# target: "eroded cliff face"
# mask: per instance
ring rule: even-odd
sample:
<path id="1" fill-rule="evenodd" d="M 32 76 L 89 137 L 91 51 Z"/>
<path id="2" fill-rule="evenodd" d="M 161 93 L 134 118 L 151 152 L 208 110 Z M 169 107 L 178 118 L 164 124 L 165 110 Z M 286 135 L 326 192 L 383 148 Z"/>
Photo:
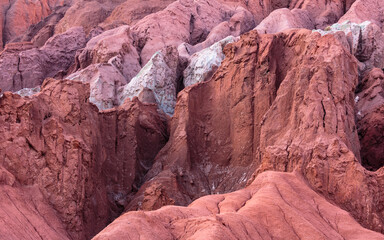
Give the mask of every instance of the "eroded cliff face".
<path id="1" fill-rule="evenodd" d="M 384 2 L 374 0 L 300 1 L 274 0 L 252 1 L 201 0 L 127 1 L 116 0 L 25 2 L 17 0 L 1 3 L 2 38 L 4 49 L 0 54 L 0 188 L 4 194 L 0 199 L 0 217 L 7 228 L 0 228 L 0 239 L 118 239 L 123 237 L 157 239 L 271 239 L 275 238 L 348 239 L 384 239 L 383 157 L 384 94 L 382 10 Z M 19 10 L 30 5 L 29 11 Z"/>
<path id="2" fill-rule="evenodd" d="M 383 143 L 384 140 L 383 135 L 384 113 L 383 115 L 384 95 L 384 75 L 382 69 L 374 68 L 365 76 L 359 86 L 355 100 L 357 111 L 357 121 L 358 131 L 361 143 L 361 155 L 362 163 L 368 170 L 376 170 L 384 166 L 383 156 L 384 152 Z"/>
<path id="3" fill-rule="evenodd" d="M 66 0 L 40 0 L 36 1 L 14 0 L 4 1 L 0 2 L 1 13 L 0 16 L 0 21 L 1 25 L 0 30 L 0 49 L 3 49 L 4 45 L 9 42 L 16 38 L 21 37 L 30 26 L 38 23 L 55 11 L 55 8 L 69 4 L 72 1 Z"/>
<path id="4" fill-rule="evenodd" d="M 318 146 L 325 150 L 334 145 L 347 150 L 344 154 L 352 163 L 360 159 L 360 146 L 355 123 L 354 94 L 358 81 L 357 64 L 355 59 L 331 34 L 323 37 L 310 31 L 302 30 L 285 32 L 274 35 L 258 35 L 255 31 L 244 35 L 240 41 L 225 48 L 226 58 L 210 81 L 190 87 L 179 94 L 176 110 L 172 120 L 170 140 L 156 158 L 155 165 L 147 175 L 145 183 L 135 204 L 145 201 L 144 189 L 150 186 L 152 182 L 164 186 L 164 190 L 176 203 L 184 205 L 202 195 L 233 191 L 243 187 L 254 171 L 261 172 L 266 170 L 289 171 L 300 168 L 318 190 L 332 195 L 337 193 L 336 189 L 329 189 L 328 183 L 323 182 L 323 176 L 316 175 L 311 167 L 321 165 L 310 162 L 319 161 L 313 151 Z M 175 179 L 175 185 L 168 179 Z M 317 186 L 317 181 L 321 182 L 321 186 Z"/>
<path id="5" fill-rule="evenodd" d="M 44 82 L 41 92 L 29 98 L 25 98 L 6 92 L 0 101 L 1 120 L 1 167 L 5 170 L 6 184 L 13 186 L 26 186 L 35 185 L 56 211 L 58 216 L 66 226 L 68 233 L 73 237 L 77 239 L 89 238 L 98 232 L 107 224 L 119 215 L 123 209 L 126 195 L 139 185 L 142 177 L 150 166 L 156 153 L 165 143 L 167 139 L 166 117 L 158 113 L 155 105 L 143 105 L 137 100 L 127 102 L 117 109 L 100 113 L 96 107 L 89 103 L 89 85 L 68 81 L 58 81 L 50 79 Z"/>

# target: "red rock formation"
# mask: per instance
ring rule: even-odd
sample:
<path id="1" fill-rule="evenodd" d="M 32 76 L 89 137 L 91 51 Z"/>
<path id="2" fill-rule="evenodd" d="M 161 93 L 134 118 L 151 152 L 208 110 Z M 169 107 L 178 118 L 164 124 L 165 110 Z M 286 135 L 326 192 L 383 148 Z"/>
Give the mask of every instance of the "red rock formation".
<path id="1" fill-rule="evenodd" d="M 247 9 L 253 14 L 256 24 L 260 23 L 263 19 L 269 15 L 273 10 L 281 8 L 288 8 L 291 1 L 289 0 L 221 0 L 219 1 L 224 2 L 228 5 L 235 6 L 239 6 L 243 7 Z"/>
<path id="2" fill-rule="evenodd" d="M 6 186 L 9 185 L 14 185 L 14 178 L 12 182 L 4 182 L 4 170 L 0 170 L 0 190 L 2 194 L 0 196 L 0 215 L 1 219 L 0 238 L 9 240 L 32 239 L 46 239 L 65 240 L 70 238 L 66 231 L 64 226 L 53 209 L 42 195 L 37 186 L 17 187 Z M 8 176 L 12 176 L 13 175 L 7 172 Z"/>
<path id="3" fill-rule="evenodd" d="M 297 174 L 289 173 L 266 172 L 258 176 L 251 185 L 244 189 L 229 194 L 213 195 L 201 198 L 195 201 L 187 207 L 168 206 L 152 212 L 130 212 L 121 216 L 96 236 L 94 240 L 127 238 L 132 239 L 140 238 L 151 239 L 220 239 L 224 240 L 233 239 L 346 239 L 384 239 L 381 234 L 362 228 L 347 212 L 328 202 L 318 194 L 308 187 L 304 179 Z"/>
<path id="4" fill-rule="evenodd" d="M 41 21 L 35 24 L 32 24 L 25 33 L 24 35 L 18 37 L 11 40 L 13 42 L 31 42 L 38 47 L 42 47 L 48 39 L 54 35 L 54 30 L 55 26 L 63 17 L 65 13 L 68 9 L 68 6 L 60 6 L 56 7 L 52 13 Z"/>
<path id="5" fill-rule="evenodd" d="M 73 28 L 66 32 L 52 37 L 46 42 L 44 46 L 38 49 L 34 47 L 32 43 L 14 43 L 7 45 L 5 49 L 0 54 L 0 87 L 5 91 L 16 91 L 25 88 L 35 87 L 40 85 L 46 77 L 50 77 L 59 76 L 66 72 L 67 68 L 73 63 L 76 51 L 84 46 L 86 41 L 84 32 L 82 28 Z"/>
<path id="6" fill-rule="evenodd" d="M 308 11 L 300 9 L 296 9 L 290 10 L 286 8 L 281 8 L 283 9 L 278 9 L 274 11 L 259 24 L 255 29 L 260 33 L 275 33 L 283 31 L 288 29 L 295 28 L 299 28 L 314 29 L 315 27 L 312 17 L 309 15 Z"/>
<path id="7" fill-rule="evenodd" d="M 97 235 L 95 239 L 145 238 L 161 239 L 178 238 L 229 239 L 307 238 L 315 239 L 383 239 L 384 227 L 383 197 L 384 173 L 383 145 L 384 119 L 384 75 L 381 69 L 383 43 L 381 1 L 343 0 L 178 0 L 146 1 L 126 0 L 91 0 L 71 1 L 69 7 L 55 8 L 70 2 L 65 0 L 40 0 L 32 3 L 25 0 L 0 1 L 0 32 L 7 47 L 0 54 L 0 86 L 4 91 L 39 86 L 47 76 L 61 78 L 70 73 L 69 80 L 46 79 L 41 87 L 0 95 L 0 189 L 4 194 L 0 198 L 0 222 L 7 227 L 0 229 L 0 238 L 11 239 L 35 238 L 48 239 L 90 239 L 124 211 L 134 211 L 126 213 Z M 196 64 L 181 76 L 193 53 L 210 46 L 228 35 L 239 35 L 253 28 L 258 24 L 257 28 L 224 48 L 225 60 L 211 69 L 207 81 L 186 88 L 179 93 L 175 112 L 168 130 L 168 117 L 159 108 L 171 115 L 184 77 L 193 77 L 202 64 Z M 343 32 L 323 36 L 309 30 L 280 31 L 293 27 L 320 28 L 344 19 L 360 22 L 370 20 L 375 24 L 337 24 Z M 134 100 L 120 101 L 134 95 Z M 276 33 L 259 35 L 256 30 L 261 32 Z M 215 56 L 203 55 L 208 60 Z M 221 55 L 223 46 L 216 51 Z M 133 210 L 155 210 L 146 212 Z"/>
<path id="8" fill-rule="evenodd" d="M 137 48 L 140 49 L 140 55 L 142 60 L 142 64 L 146 64 L 156 51 L 170 45 L 177 46 L 183 42 L 189 43 L 193 45 L 205 40 L 211 29 L 228 18 L 230 15 L 231 8 L 221 4 L 215 0 L 211 1 L 204 0 L 198 1 L 184 0 L 186 1 L 177 1 L 171 4 L 165 9 L 149 16 L 137 22 L 133 28 Z M 167 32 L 163 30 L 167 28 Z"/>
<path id="9" fill-rule="evenodd" d="M 77 55 L 75 61 L 75 66 L 73 66 L 72 72 L 88 67 L 90 64 L 103 63 L 110 63 L 116 67 L 126 79 L 125 83 L 130 81 L 141 69 L 140 62 L 140 58 L 133 44 L 131 29 L 127 26 L 122 26 L 104 32 L 99 35 L 94 37 L 88 41 L 86 46 Z"/>
<path id="10" fill-rule="evenodd" d="M 147 1 L 135 0 L 127 0 L 116 7 L 112 12 L 108 18 L 104 21 L 102 25 L 117 24 L 125 24 L 132 25 L 146 16 L 153 13 L 160 11 L 164 9 L 171 3 L 176 0 L 151 0 Z"/>
<path id="11" fill-rule="evenodd" d="M 370 21 L 374 23 L 380 27 L 381 28 L 383 27 L 384 19 L 383 13 L 384 7 L 384 3 L 383 1 L 375 0 L 356 0 L 349 10 L 345 15 L 340 18 L 339 22 L 341 23 L 347 20 L 348 20 L 355 23 L 361 23 L 365 21 Z"/>
<path id="12" fill-rule="evenodd" d="M 361 146 L 361 156 L 363 165 L 370 170 L 376 170 L 384 166 L 384 146 L 383 148 L 384 140 L 384 75 L 382 70 L 377 68 L 370 71 L 365 77 L 360 85 L 359 92 L 355 100 L 357 109 L 357 123 Z"/>
<path id="13" fill-rule="evenodd" d="M 381 189 L 381 170 L 376 174 L 368 173 L 360 164 L 360 146 L 355 124 L 354 103 L 354 93 L 358 77 L 356 60 L 332 35 L 322 37 L 317 33 L 302 30 L 286 32 L 274 35 L 258 35 L 254 32 L 247 34 L 238 42 L 226 48 L 226 58 L 210 82 L 200 84 L 184 91 L 179 96 L 175 114 L 172 120 L 170 141 L 160 152 L 153 167 L 146 177 L 147 181 L 126 209 L 137 209 L 146 199 L 145 191 L 153 184 L 163 186 L 164 194 L 176 204 L 184 205 L 203 195 L 233 191 L 242 188 L 255 170 L 257 174 L 267 170 L 284 171 L 300 170 L 312 187 L 348 210 L 365 226 L 381 232 L 383 217 L 380 209 L 383 199 L 379 197 Z M 370 201 L 362 200 L 361 195 L 369 197 Z M 349 176 L 356 176 L 352 181 Z"/>
<path id="14" fill-rule="evenodd" d="M 18 37 L 22 36 L 27 29 L 28 29 L 30 25 L 38 23 L 46 17 L 52 12 L 54 8 L 58 6 L 62 6 L 70 2 L 67 0 L 40 0 L 36 1 L 14 0 L 4 1 L 0 4 L 1 8 L 0 21 L 0 33 L 1 43 L 0 49 L 2 49 L 5 44 L 11 40 Z"/>
<path id="15" fill-rule="evenodd" d="M 55 34 L 62 33 L 73 27 L 77 27 L 79 26 L 83 27 L 87 35 L 91 32 L 91 30 L 106 19 L 110 13 L 112 8 L 114 7 L 110 6 L 112 1 L 107 1 L 106 3 L 102 3 L 102 1 L 87 1 L 81 0 L 79 1 L 75 1 L 73 5 L 68 9 L 65 15 L 59 22 L 55 27 Z"/>
<path id="16" fill-rule="evenodd" d="M 99 113 L 96 107 L 88 102 L 89 92 L 89 86 L 70 81 L 60 81 L 49 79 L 43 84 L 41 92 L 29 98 L 25 98 L 6 92 L 0 100 L 0 123 L 2 127 L 0 131 L 0 164 L 7 172 L 6 182 L 14 181 L 16 185 L 29 186 L 34 185 L 38 187 L 51 206 L 55 209 L 70 235 L 76 239 L 88 239 L 99 231 L 120 214 L 126 203 L 126 195 L 137 188 L 143 176 L 151 165 L 155 155 L 165 143 L 167 138 L 166 119 L 158 114 L 154 105 L 143 105 L 139 101 L 127 102 L 119 108 L 105 112 Z"/>
<path id="17" fill-rule="evenodd" d="M 293 0 L 290 2 L 289 9 L 298 8 L 308 11 L 309 15 L 313 18 L 313 22 L 315 23 L 315 28 L 323 28 L 334 23 L 348 11 L 352 4 L 356 0 L 335 0 L 331 1 L 315 0 L 316 1 L 310 0 Z"/>
<path id="18" fill-rule="evenodd" d="M 210 46 L 215 42 L 227 36 L 235 33 L 239 34 L 249 30 L 254 26 L 254 23 L 258 23 L 271 12 L 277 8 L 284 7 L 288 7 L 288 0 L 279 0 L 273 1 L 269 0 L 261 1 L 230 1 L 202 0 L 198 1 L 184 0 L 179 0 L 169 5 L 166 9 L 150 15 L 139 21 L 134 26 L 133 31 L 136 36 L 136 45 L 140 52 L 142 63 L 145 64 L 156 51 L 168 45 L 172 45 L 177 46 L 184 42 L 194 45 L 205 41 L 212 31 L 212 35 L 218 35 L 221 37 L 209 36 L 213 38 L 197 50 L 197 51 Z M 252 12 L 254 20 L 249 16 L 247 12 Z M 167 28 L 167 32 L 162 30 Z M 229 19 L 233 16 L 236 18 Z"/>

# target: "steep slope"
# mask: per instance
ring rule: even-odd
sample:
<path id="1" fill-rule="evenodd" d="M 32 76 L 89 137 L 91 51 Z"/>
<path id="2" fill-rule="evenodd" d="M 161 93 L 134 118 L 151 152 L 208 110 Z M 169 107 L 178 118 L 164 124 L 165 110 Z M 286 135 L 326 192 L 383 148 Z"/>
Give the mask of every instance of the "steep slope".
<path id="1" fill-rule="evenodd" d="M 124 208 L 127 194 L 136 189 L 147 170 L 151 167 L 154 157 L 167 140 L 166 118 L 156 111 L 156 106 L 142 104 L 137 100 L 123 104 L 120 108 L 100 113 L 94 105 L 89 103 L 89 86 L 77 82 L 49 79 L 44 82 L 41 92 L 30 97 L 23 98 L 18 95 L 6 92 L 0 100 L 0 123 L 2 127 L 0 131 L 0 167 L 5 170 L 7 182 L 11 181 L 10 185 L 19 186 L 36 186 L 49 204 L 55 210 L 73 239 L 88 239 L 99 231 L 120 214 Z M 44 214 L 36 209 L 35 213 Z"/>
<path id="2" fill-rule="evenodd" d="M 357 111 L 357 121 L 358 131 L 362 147 L 361 152 L 362 163 L 368 170 L 376 170 L 384 166 L 384 146 L 383 148 L 384 140 L 384 74 L 382 70 L 375 68 L 366 74 L 359 86 L 357 95 L 355 99 Z"/>
<path id="3" fill-rule="evenodd" d="M 0 222 L 8 226 L 0 229 L 0 239 L 89 239 L 99 233 L 94 239 L 148 238 L 155 239 L 384 239 L 383 185 L 384 181 L 383 137 L 384 123 L 384 65 L 383 2 L 376 0 L 178 0 L 146 1 L 126 0 L 35 0 L 0 1 L 0 31 L 5 48 L 0 54 L 0 188 L 4 195 L 0 200 Z"/>
<path id="4" fill-rule="evenodd" d="M 298 170 L 303 173 L 312 187 L 348 210 L 365 226 L 382 232 L 383 217 L 380 208 L 384 198 L 380 197 L 382 177 L 382 169 L 375 173 L 369 173 L 360 164 L 360 146 L 355 123 L 354 94 L 358 81 L 357 64 L 355 59 L 333 35 L 327 35 L 323 37 L 310 31 L 301 30 L 285 32 L 274 35 L 259 35 L 255 32 L 248 33 L 237 43 L 228 45 L 225 50 L 226 59 L 210 81 L 188 88 L 179 95 L 175 113 L 172 120 L 170 140 L 156 158 L 154 166 L 147 175 L 145 183 L 128 206 L 127 210 L 157 208 L 162 205 L 162 198 L 155 194 L 148 194 L 148 190 L 160 185 L 166 204 L 171 201 L 184 206 L 202 195 L 234 191 L 242 188 L 254 172 L 257 174 L 267 170 L 284 171 Z M 152 206 L 142 204 L 155 198 L 157 203 Z M 355 176 L 353 181 L 349 176 Z"/>
<path id="5" fill-rule="evenodd" d="M 0 21 L 0 49 L 2 49 L 6 43 L 10 41 L 15 38 L 20 37 L 28 29 L 30 25 L 35 24 L 39 22 L 52 13 L 53 10 L 58 6 L 62 6 L 70 3 L 70 0 L 39 0 L 35 1 L 19 0 L 12 0 L 8 1 L 2 1 L 0 4 L 1 8 Z"/>

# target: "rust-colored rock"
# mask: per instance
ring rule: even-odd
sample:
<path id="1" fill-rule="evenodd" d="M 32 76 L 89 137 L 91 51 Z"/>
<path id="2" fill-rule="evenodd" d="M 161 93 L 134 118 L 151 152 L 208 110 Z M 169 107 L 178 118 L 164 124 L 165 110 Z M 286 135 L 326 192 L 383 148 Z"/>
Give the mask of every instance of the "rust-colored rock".
<path id="1" fill-rule="evenodd" d="M 0 26 L 1 49 L 8 42 L 15 38 L 21 37 L 29 27 L 30 25 L 35 24 L 39 22 L 52 13 L 53 10 L 58 6 L 62 6 L 70 2 L 67 0 L 39 0 L 35 1 L 15 0 L 9 1 L 2 1 L 1 6 L 0 22 L 1 28 Z"/>
<path id="2" fill-rule="evenodd" d="M 35 24 L 32 24 L 28 29 L 24 35 L 18 37 L 11 40 L 13 42 L 31 42 L 35 45 L 33 46 L 42 47 L 48 39 L 54 35 L 54 30 L 55 26 L 63 17 L 65 13 L 68 8 L 68 6 L 58 6 L 60 7 L 56 7 L 52 13 L 41 21 Z"/>
<path id="3" fill-rule="evenodd" d="M 16 187 L 10 187 L 14 182 L 14 177 L 8 171 L 7 175 L 13 177 L 13 183 L 8 182 L 4 182 L 4 170 L 0 170 L 0 190 L 2 194 L 0 196 L 0 215 L 1 219 L 0 238 L 9 240 L 32 239 L 41 239 L 64 240 L 70 239 L 70 237 L 67 233 L 63 224 L 60 220 L 52 207 L 48 203 L 36 186 Z"/>
<path id="4" fill-rule="evenodd" d="M 384 166 L 384 87 L 384 74 L 382 70 L 377 68 L 370 71 L 365 77 L 360 85 L 358 94 L 355 99 L 357 110 L 357 123 L 361 146 L 361 153 L 362 163 L 368 170 L 376 170 Z"/>
<path id="5" fill-rule="evenodd" d="M 166 8 L 170 4 L 176 0 L 148 0 L 144 1 L 140 0 L 126 0 L 115 8 L 107 19 L 103 23 L 102 25 L 116 24 L 116 23 L 132 25 L 143 18 L 148 15 L 162 10 Z"/>
<path id="6" fill-rule="evenodd" d="M 155 239 L 384 239 L 384 188 L 384 92 L 383 53 L 384 45 L 382 1 L 374 0 L 176 0 L 148 1 L 126 0 L 35 0 L 0 1 L 0 19 L 1 47 L 6 44 L 0 55 L 0 91 L 0 192 L 0 226 L 0 239 L 89 239 L 96 235 L 95 239 L 145 238 Z"/>
<path id="7" fill-rule="evenodd" d="M 121 216 L 96 236 L 93 240 L 114 239 L 136 239 L 141 238 L 158 240 L 163 239 L 218 239 L 222 240 L 243 239 L 315 239 L 384 239 L 381 234 L 363 228 L 345 211 L 330 203 L 307 186 L 304 179 L 299 174 L 289 173 L 266 172 L 258 176 L 251 185 L 244 189 L 229 194 L 213 195 L 201 198 L 195 201 L 187 207 L 168 206 L 152 212 L 130 212 Z"/>
<path id="8" fill-rule="evenodd" d="M 88 102 L 89 94 L 89 86 L 77 82 L 48 79 L 43 84 L 41 92 L 30 97 L 23 98 L 18 95 L 6 92 L 0 100 L 0 132 L 0 164 L 7 174 L 3 181 L 27 187 L 33 185 L 37 187 L 47 201 L 56 211 L 71 237 L 75 239 L 88 239 L 99 231 L 120 214 L 126 204 L 126 195 L 136 189 L 147 170 L 151 167 L 154 157 L 167 140 L 166 118 L 157 112 L 157 107 L 153 105 L 143 105 L 137 99 L 131 102 L 127 102 L 117 109 L 99 113 L 97 108 Z"/>
<path id="9" fill-rule="evenodd" d="M 324 36 L 305 30 L 295 30 L 272 35 L 259 35 L 255 32 L 247 33 L 239 42 L 226 46 L 226 58 L 212 80 L 184 90 L 179 96 L 171 126 L 170 140 L 157 156 L 153 167 L 146 176 L 146 182 L 128 206 L 127 210 L 138 209 L 143 201 L 145 190 L 153 184 L 164 186 L 166 195 L 178 205 L 185 205 L 203 195 L 233 191 L 242 188 L 255 172 L 254 176 L 266 170 L 285 171 L 300 170 L 313 188 L 349 211 L 362 225 L 378 231 L 383 231 L 383 216 L 380 208 L 384 200 L 380 195 L 383 180 L 382 169 L 373 174 L 365 170 L 360 164 L 360 145 L 355 122 L 354 99 L 354 92 L 358 82 L 357 63 L 355 59 L 332 34 Z M 359 196 L 365 196 L 372 200 L 367 201 Z"/>

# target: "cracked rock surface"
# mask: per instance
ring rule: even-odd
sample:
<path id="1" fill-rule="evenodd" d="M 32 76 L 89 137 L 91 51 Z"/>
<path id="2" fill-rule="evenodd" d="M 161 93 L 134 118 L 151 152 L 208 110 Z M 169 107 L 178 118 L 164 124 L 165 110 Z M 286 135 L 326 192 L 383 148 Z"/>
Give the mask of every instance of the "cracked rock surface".
<path id="1" fill-rule="evenodd" d="M 74 240 L 97 239 L 378 239 L 384 239 L 384 135 L 384 51 L 383 17 L 384 1 L 374 0 L 111 0 L 0 0 L 0 155 L 0 239 L 69 239 Z"/>

